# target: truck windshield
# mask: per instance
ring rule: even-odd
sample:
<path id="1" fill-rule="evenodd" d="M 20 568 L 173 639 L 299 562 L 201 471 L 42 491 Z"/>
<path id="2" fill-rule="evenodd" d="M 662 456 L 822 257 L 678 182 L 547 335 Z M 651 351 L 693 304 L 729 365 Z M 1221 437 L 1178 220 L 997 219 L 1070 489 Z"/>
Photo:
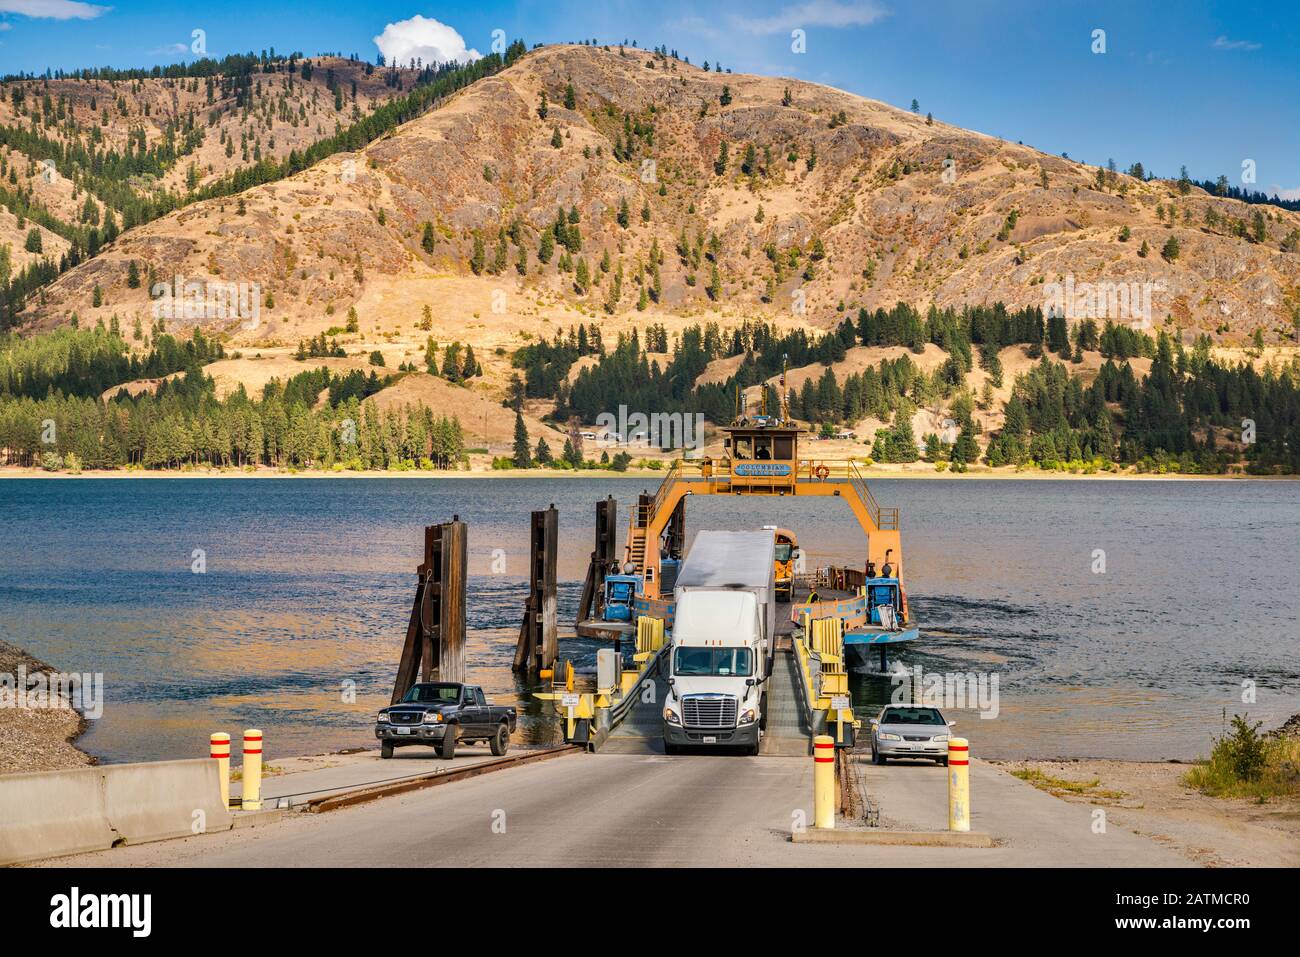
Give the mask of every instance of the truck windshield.
<path id="1" fill-rule="evenodd" d="M 791 544 L 785 544 L 777 543 L 775 546 L 775 561 L 786 562 L 790 560 L 793 547 Z"/>
<path id="2" fill-rule="evenodd" d="M 752 654 L 750 649 L 744 648 L 681 647 L 676 650 L 673 673 L 679 676 L 729 676 L 748 675 L 752 673 Z"/>
<path id="3" fill-rule="evenodd" d="M 454 684 L 415 684 L 402 699 L 403 703 L 457 703 L 461 697 L 461 686 Z"/>

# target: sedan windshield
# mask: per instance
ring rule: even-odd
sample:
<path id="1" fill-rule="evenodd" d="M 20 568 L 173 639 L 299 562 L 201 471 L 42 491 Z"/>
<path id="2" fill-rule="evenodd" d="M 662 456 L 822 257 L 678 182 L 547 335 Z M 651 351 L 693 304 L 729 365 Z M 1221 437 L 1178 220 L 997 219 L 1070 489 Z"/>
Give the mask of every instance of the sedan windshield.
<path id="1" fill-rule="evenodd" d="M 677 649 L 674 662 L 674 674 L 680 676 L 734 676 L 751 674 L 753 665 L 751 649 L 745 648 L 682 647 Z"/>
<path id="2" fill-rule="evenodd" d="M 403 703 L 455 703 L 459 701 L 461 696 L 461 686 L 456 684 L 415 684 L 402 699 Z"/>
<path id="3" fill-rule="evenodd" d="M 938 709 L 919 707 L 917 708 L 887 708 L 881 719 L 881 724 L 943 725 L 946 723 Z"/>

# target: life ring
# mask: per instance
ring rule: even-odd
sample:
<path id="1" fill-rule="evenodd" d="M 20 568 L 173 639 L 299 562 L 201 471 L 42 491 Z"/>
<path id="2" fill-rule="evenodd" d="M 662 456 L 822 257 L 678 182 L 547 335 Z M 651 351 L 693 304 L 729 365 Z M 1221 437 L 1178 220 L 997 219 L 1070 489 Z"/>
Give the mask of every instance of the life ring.
<path id="1" fill-rule="evenodd" d="M 829 468 L 825 465 L 818 465 L 814 472 L 815 476 L 820 480 L 825 480 L 829 475 Z"/>

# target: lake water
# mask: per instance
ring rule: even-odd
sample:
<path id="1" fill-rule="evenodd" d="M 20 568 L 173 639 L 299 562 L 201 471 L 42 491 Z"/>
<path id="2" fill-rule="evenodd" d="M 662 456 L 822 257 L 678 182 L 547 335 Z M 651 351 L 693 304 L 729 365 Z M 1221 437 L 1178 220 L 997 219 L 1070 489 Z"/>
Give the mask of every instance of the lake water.
<path id="1" fill-rule="evenodd" d="M 0 635 L 61 670 L 104 673 L 105 709 L 79 744 L 108 762 L 205 755 L 209 733 L 262 727 L 270 756 L 372 744 L 370 717 L 388 698 L 412 600 L 424 525 L 459 516 L 469 524 L 470 671 L 494 697 L 526 712 L 519 740 L 554 741 L 557 731 L 509 670 L 527 582 L 528 512 L 555 503 L 560 510 L 561 624 L 571 624 L 591 542 L 595 500 L 611 493 L 620 501 L 620 523 L 648 479 L 168 479 L 0 480 Z M 1097 756 L 1138 759 L 1191 758 L 1205 752 L 1226 713 L 1247 712 L 1270 727 L 1300 710 L 1300 483 L 1203 481 L 934 480 L 872 481 L 879 502 L 901 507 L 907 587 L 923 640 L 899 654 L 900 663 L 927 671 L 998 676 L 998 717 L 958 709 L 951 714 L 979 757 Z M 701 499 L 690 501 L 687 531 L 779 524 L 796 530 L 810 565 L 862 562 L 864 542 L 846 505 L 829 499 Z M 891 681 L 884 676 L 855 676 L 853 691 L 858 706 L 879 706 L 891 697 Z M 561 648 L 580 668 L 593 666 L 598 642 L 570 639 Z M 205 552 L 206 573 L 192 572 L 195 549 Z M 504 573 L 494 572 L 494 554 L 505 556 Z M 1096 572 L 1098 548 L 1105 553 L 1105 572 Z M 1241 702 L 1252 682 L 1256 701 Z"/>

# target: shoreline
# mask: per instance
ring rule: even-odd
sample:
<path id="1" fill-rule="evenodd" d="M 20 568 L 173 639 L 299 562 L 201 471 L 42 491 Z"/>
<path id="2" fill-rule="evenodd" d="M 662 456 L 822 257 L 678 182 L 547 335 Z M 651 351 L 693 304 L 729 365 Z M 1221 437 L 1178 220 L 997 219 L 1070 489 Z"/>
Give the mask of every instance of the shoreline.
<path id="1" fill-rule="evenodd" d="M 529 478 L 538 479 L 581 479 L 593 481 L 628 478 L 664 478 L 668 469 L 629 469 L 625 471 L 548 469 L 392 470 L 339 471 L 319 469 L 286 470 L 264 467 L 251 472 L 240 469 L 133 470 L 117 469 L 50 472 L 39 467 L 0 466 L 0 479 L 52 480 L 69 479 L 102 480 L 219 479 L 227 480 L 362 479 L 491 480 Z M 924 468 L 875 465 L 861 469 L 865 479 L 944 480 L 986 480 L 1073 481 L 1298 481 L 1300 475 L 1200 474 L 1173 473 L 1103 472 L 1089 473 L 1032 469 L 977 467 L 962 473 L 938 472 L 928 465 Z"/>
<path id="2" fill-rule="evenodd" d="M 71 706 L 35 708 L 14 706 L 0 706 L 0 774 L 24 773 L 71 769 L 96 765 L 100 762 L 95 756 L 77 746 L 77 742 L 89 728 L 89 720 Z M 24 668 L 29 676 L 36 673 L 58 673 L 56 669 L 8 642 L 0 640 L 0 674 L 16 676 L 19 668 Z"/>

